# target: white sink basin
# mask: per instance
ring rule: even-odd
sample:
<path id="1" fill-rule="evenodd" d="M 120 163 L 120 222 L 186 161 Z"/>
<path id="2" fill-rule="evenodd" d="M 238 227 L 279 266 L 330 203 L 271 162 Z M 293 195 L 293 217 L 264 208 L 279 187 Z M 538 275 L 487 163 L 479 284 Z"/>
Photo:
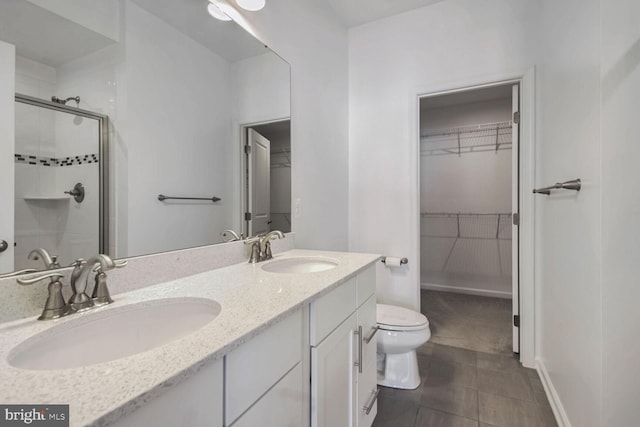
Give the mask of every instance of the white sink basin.
<path id="1" fill-rule="evenodd" d="M 272 261 L 262 265 L 262 269 L 269 272 L 280 273 L 311 273 L 324 271 L 332 269 L 338 266 L 339 262 L 335 259 L 327 257 L 296 257 Z"/>
<path id="2" fill-rule="evenodd" d="M 128 305 L 110 310 L 91 312 L 31 337 L 11 350 L 8 357 L 9 364 L 15 367 L 34 370 L 50 370 L 80 367 L 114 360 L 149 350 L 180 338 L 204 326 L 216 318 L 222 310 L 220 304 L 212 300 L 201 298 L 170 298 Z"/>

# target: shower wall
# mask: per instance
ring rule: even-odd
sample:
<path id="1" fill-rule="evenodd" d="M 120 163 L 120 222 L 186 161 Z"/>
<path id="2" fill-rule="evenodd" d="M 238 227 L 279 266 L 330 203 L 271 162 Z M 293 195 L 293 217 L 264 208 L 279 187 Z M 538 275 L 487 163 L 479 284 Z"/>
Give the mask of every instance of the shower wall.
<path id="1" fill-rule="evenodd" d="M 420 178 L 421 196 L 421 286 L 425 288 L 503 297 L 511 297 L 511 150 L 507 144 L 510 140 L 510 128 L 505 128 L 499 136 L 500 150 L 495 150 L 492 145 L 496 139 L 496 130 L 461 133 L 462 147 L 475 145 L 477 151 L 457 151 L 457 134 L 450 136 L 421 138 Z M 471 126 L 509 121 L 511 117 L 511 97 L 472 103 L 421 109 L 421 135 L 437 133 L 441 130 L 462 127 L 465 131 Z M 433 146 L 444 147 L 443 142 L 452 146 L 453 150 L 433 150 Z"/>
<path id="2" fill-rule="evenodd" d="M 68 264 L 78 257 L 97 252 L 99 248 L 98 223 L 98 127 L 95 120 L 83 120 L 72 115 L 16 102 L 15 133 L 15 269 L 34 267 L 41 268 L 40 262 L 29 261 L 26 256 L 34 248 L 43 247 L 59 257 L 61 264 Z M 16 92 L 43 99 L 50 99 L 52 95 L 59 93 L 57 69 L 23 57 L 16 57 Z M 77 203 L 63 192 L 72 189 L 78 181 L 85 186 L 86 196 L 82 203 Z"/>

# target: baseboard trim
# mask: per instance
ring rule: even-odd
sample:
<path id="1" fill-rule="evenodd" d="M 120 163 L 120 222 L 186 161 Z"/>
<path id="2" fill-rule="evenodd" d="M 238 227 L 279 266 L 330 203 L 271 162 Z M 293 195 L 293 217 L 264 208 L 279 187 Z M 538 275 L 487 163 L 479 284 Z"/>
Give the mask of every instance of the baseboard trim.
<path id="1" fill-rule="evenodd" d="M 512 299 L 512 293 L 510 292 L 489 290 L 483 289 L 471 288 L 454 286 L 437 284 L 425 283 L 420 284 L 421 289 L 439 291 L 449 292 L 473 295 L 492 297 L 502 298 L 507 299 Z"/>
<path id="2" fill-rule="evenodd" d="M 538 358 L 536 360 L 536 368 L 553 412 L 559 427 L 571 427 L 571 424 L 565 411 L 558 395 L 549 376 L 543 361 Z"/>

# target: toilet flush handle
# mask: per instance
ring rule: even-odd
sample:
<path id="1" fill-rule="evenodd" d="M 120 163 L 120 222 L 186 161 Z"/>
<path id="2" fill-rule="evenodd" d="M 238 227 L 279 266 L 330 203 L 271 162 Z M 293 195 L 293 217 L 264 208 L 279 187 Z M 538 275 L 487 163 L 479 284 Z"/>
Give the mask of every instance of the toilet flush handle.
<path id="1" fill-rule="evenodd" d="M 365 344 L 369 344 L 369 343 L 373 338 L 377 332 L 379 328 L 376 324 L 375 326 L 372 327 L 370 332 L 368 336 L 364 338 L 364 340 Z"/>

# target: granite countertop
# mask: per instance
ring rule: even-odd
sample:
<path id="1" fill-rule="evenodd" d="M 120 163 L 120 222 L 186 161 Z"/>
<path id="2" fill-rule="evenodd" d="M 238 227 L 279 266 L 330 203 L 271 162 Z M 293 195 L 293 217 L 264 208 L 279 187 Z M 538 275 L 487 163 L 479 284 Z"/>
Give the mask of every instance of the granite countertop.
<path id="1" fill-rule="evenodd" d="M 295 274 L 266 272 L 260 267 L 270 261 L 251 265 L 246 262 L 112 296 L 114 303 L 104 307 L 52 321 L 37 321 L 34 317 L 0 324 L 0 402 L 4 404 L 70 404 L 70 425 L 109 425 L 159 395 L 169 387 L 191 376 L 208 363 L 219 358 L 300 307 L 337 286 L 380 258 L 379 255 L 352 253 L 299 250 L 292 250 L 274 256 L 274 260 L 305 256 L 331 257 L 339 262 L 336 268 L 320 272 Z M 174 297 L 191 297 L 213 299 L 223 307 L 218 317 L 203 327 L 181 338 L 144 352 L 103 363 L 78 368 L 54 370 L 25 370 L 8 365 L 7 358 L 12 348 L 28 338 L 63 323 L 129 304 Z"/>

